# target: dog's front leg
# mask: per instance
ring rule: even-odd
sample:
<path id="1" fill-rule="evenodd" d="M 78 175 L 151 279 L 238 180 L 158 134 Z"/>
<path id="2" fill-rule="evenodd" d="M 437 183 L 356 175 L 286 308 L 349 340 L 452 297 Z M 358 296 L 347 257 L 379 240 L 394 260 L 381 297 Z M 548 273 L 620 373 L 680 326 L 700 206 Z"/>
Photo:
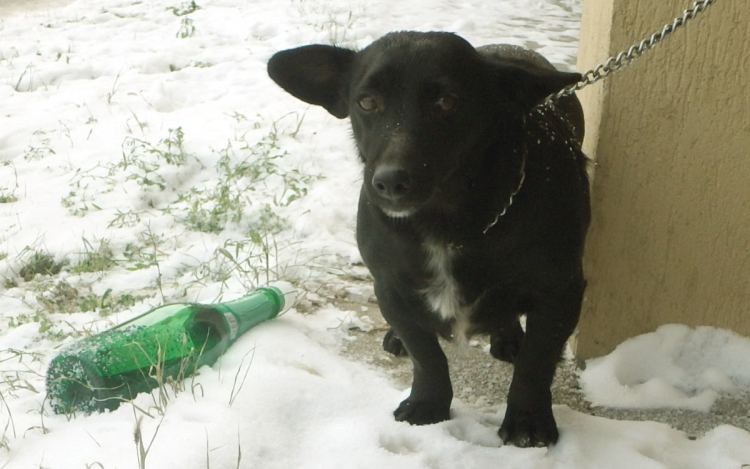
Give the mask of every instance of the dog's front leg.
<path id="1" fill-rule="evenodd" d="M 410 396 L 399 405 L 394 414 L 397 421 L 406 421 L 414 425 L 423 425 L 441 422 L 450 418 L 450 409 L 453 393 L 449 375 L 447 359 L 439 344 L 436 334 L 415 327 L 411 330 L 406 331 L 400 328 L 394 328 L 401 339 L 413 362 L 413 382 Z"/>
<path id="2" fill-rule="evenodd" d="M 528 314 L 526 333 L 519 353 L 516 358 L 513 378 L 508 396 L 507 410 L 499 434 L 503 441 L 519 447 L 542 447 L 556 443 L 559 435 L 552 411 L 551 386 L 557 364 L 567 340 L 574 329 L 579 316 L 583 290 L 573 286 L 567 293 L 542 299 L 534 310 Z"/>
<path id="3" fill-rule="evenodd" d="M 413 363 L 413 382 L 410 396 L 393 412 L 397 421 L 405 421 L 415 425 L 426 425 L 450 419 L 450 407 L 453 395 L 450 379 L 447 359 L 439 343 L 436 332 L 419 320 L 423 315 L 421 303 L 418 298 L 405 299 L 396 291 L 376 285 L 376 293 L 382 314 L 391 326 L 393 331 L 401 341 Z"/>

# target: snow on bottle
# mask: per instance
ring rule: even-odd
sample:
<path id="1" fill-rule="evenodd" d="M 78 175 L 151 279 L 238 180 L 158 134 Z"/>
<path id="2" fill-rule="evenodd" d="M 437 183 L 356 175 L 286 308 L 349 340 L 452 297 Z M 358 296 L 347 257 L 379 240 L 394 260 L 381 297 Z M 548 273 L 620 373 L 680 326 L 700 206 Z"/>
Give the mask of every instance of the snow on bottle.
<path id="1" fill-rule="evenodd" d="M 63 349 L 50 363 L 46 380 L 47 390 L 53 410 L 57 413 L 71 413 L 77 410 L 85 412 L 112 410 L 141 392 L 149 391 L 170 379 L 179 380 L 191 375 L 201 366 L 213 364 L 237 338 L 251 328 L 289 309 L 296 301 L 296 290 L 288 282 L 276 282 L 236 300 L 208 305 L 183 303 L 160 306 L 99 334 L 85 338 Z"/>

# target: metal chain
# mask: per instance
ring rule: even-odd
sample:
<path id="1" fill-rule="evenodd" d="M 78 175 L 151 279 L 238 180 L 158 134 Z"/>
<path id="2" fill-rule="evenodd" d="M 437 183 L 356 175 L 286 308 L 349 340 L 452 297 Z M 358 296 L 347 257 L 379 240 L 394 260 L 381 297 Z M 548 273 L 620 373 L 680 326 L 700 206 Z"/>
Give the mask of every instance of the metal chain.
<path id="1" fill-rule="evenodd" d="M 666 24 L 661 31 L 655 33 L 650 37 L 622 52 L 615 57 L 610 57 L 607 61 L 584 73 L 580 81 L 548 97 L 545 102 L 559 99 L 607 77 L 611 74 L 618 71 L 629 64 L 662 41 L 676 30 L 704 11 L 717 0 L 698 0 L 693 3 L 692 7 L 684 11 L 683 15 L 675 19 L 672 24 Z"/>
<path id="2" fill-rule="evenodd" d="M 683 15 L 675 19 L 672 24 L 666 24 L 661 31 L 655 33 L 650 37 L 622 52 L 615 57 L 610 57 L 607 61 L 584 73 L 580 81 L 556 93 L 549 95 L 538 107 L 548 106 L 552 102 L 605 78 L 625 67 L 651 49 L 679 28 L 704 11 L 718 0 L 698 0 L 693 3 L 692 7 L 684 11 Z M 485 234 L 498 223 L 499 219 L 505 215 L 509 207 L 513 204 L 514 198 L 521 189 L 525 180 L 526 152 L 521 164 L 519 185 L 512 193 L 501 211 L 496 214 L 494 220 L 490 222 L 483 232 Z"/>

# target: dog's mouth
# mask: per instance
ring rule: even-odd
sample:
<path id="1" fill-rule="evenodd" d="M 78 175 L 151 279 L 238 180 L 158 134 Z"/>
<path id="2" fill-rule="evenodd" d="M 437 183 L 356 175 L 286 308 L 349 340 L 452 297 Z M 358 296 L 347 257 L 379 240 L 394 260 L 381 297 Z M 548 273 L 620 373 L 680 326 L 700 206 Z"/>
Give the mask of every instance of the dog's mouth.
<path id="1" fill-rule="evenodd" d="M 383 212 L 390 218 L 399 219 L 407 218 L 415 214 L 419 210 L 415 207 L 395 209 L 380 207 Z"/>
<path id="2" fill-rule="evenodd" d="M 421 188 L 413 187 L 407 195 L 398 198 L 394 200 L 380 196 L 374 189 L 370 195 L 370 201 L 382 212 L 388 217 L 392 219 L 407 219 L 425 211 L 431 211 L 435 201 L 441 191 L 434 187 L 430 188 L 422 186 Z"/>
<path id="3" fill-rule="evenodd" d="M 379 167 L 367 168 L 365 174 L 366 181 L 365 186 L 369 201 L 388 217 L 394 219 L 404 219 L 412 217 L 433 205 L 436 195 L 441 192 L 435 185 L 431 176 L 424 171 L 419 171 L 399 165 L 384 165 Z"/>
<path id="4" fill-rule="evenodd" d="M 381 177 L 376 176 L 369 181 L 366 188 L 368 193 L 370 202 L 377 206 L 384 214 L 390 218 L 397 219 L 402 219 L 410 217 L 419 211 L 424 204 L 425 194 L 420 186 L 408 176 L 403 176 L 402 180 L 394 176 L 390 177 Z M 403 174 L 408 174 L 404 170 Z"/>

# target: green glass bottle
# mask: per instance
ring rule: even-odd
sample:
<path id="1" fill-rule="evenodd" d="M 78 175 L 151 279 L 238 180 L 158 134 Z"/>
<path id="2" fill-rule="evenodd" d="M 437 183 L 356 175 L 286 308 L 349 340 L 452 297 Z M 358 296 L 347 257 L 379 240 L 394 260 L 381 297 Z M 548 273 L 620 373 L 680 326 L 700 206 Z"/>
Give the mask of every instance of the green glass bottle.
<path id="1" fill-rule="evenodd" d="M 52 408 L 57 413 L 70 413 L 77 410 L 86 412 L 112 410 L 141 392 L 149 391 L 170 379 L 182 379 L 194 373 L 200 366 L 213 364 L 239 336 L 258 324 L 274 317 L 290 308 L 296 300 L 296 290 L 288 282 L 276 282 L 266 287 L 257 289 L 248 295 L 233 301 L 208 305 L 183 303 L 161 306 L 99 334 L 85 338 L 63 349 L 51 362 L 48 369 L 46 384 Z"/>

